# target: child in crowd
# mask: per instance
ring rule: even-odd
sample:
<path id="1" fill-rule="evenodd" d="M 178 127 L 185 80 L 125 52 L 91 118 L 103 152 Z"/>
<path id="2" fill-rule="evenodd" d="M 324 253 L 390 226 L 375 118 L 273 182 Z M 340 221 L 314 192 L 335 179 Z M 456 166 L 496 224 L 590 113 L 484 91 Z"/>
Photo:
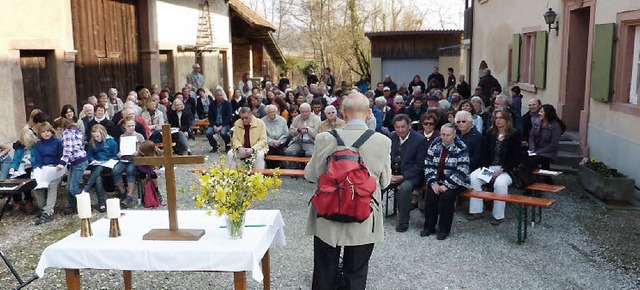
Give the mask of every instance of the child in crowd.
<path id="1" fill-rule="evenodd" d="M 90 140 L 87 146 L 87 154 L 89 162 L 97 161 L 100 162 L 105 162 L 113 159 L 118 160 L 118 145 L 112 137 L 108 135 L 105 127 L 99 124 L 97 124 L 92 127 Z M 99 165 L 90 165 L 91 175 L 85 186 L 83 191 L 88 192 L 95 183 L 98 203 L 98 211 L 102 213 L 106 212 L 105 190 L 103 184 L 102 173 L 112 171 L 110 168 Z"/>
<path id="2" fill-rule="evenodd" d="M 25 173 L 14 177 L 19 178 L 30 178 L 33 160 L 33 156 L 31 152 L 31 148 L 38 140 L 36 133 L 30 128 L 24 128 L 20 136 L 19 140 L 14 143 L 14 157 L 9 173 L 13 176 L 16 172 L 20 172 L 20 167 L 22 166 Z M 24 191 L 26 192 L 14 194 L 13 199 L 13 207 L 12 214 L 17 214 L 17 213 L 21 206 L 26 214 L 33 214 L 35 210 L 33 204 L 31 191 Z"/>
<path id="3" fill-rule="evenodd" d="M 12 162 L 12 160 L 10 156 L 9 155 L 10 150 L 11 152 L 11 147 L 0 140 L 0 180 L 3 180 L 8 178 L 10 166 Z"/>
<path id="4" fill-rule="evenodd" d="M 159 193 L 157 181 L 158 176 L 155 170 L 159 168 L 158 167 L 147 165 L 141 165 L 137 166 L 137 170 L 146 176 L 142 182 L 143 186 L 148 182 L 152 182 L 155 188 L 158 193 L 158 198 L 162 204 L 162 195 Z M 139 149 L 139 156 L 162 156 L 162 151 L 159 150 L 152 141 L 146 140 L 140 144 Z"/>
<path id="5" fill-rule="evenodd" d="M 45 166 L 50 166 L 54 167 L 60 164 L 63 154 L 63 144 L 62 140 L 53 137 L 56 133 L 50 123 L 46 122 L 36 125 L 36 131 L 41 139 L 35 143 L 31 149 L 31 153 L 33 157 L 33 162 L 32 166 L 34 170 Z M 40 189 L 35 191 L 36 195 L 36 200 L 39 208 L 42 208 L 42 212 L 35 223 L 37 225 L 49 222 L 53 219 L 54 208 L 56 203 L 58 186 L 62 178 L 55 179 L 50 182 L 47 189 Z"/>
<path id="6" fill-rule="evenodd" d="M 122 206 L 126 208 L 134 206 L 137 201 L 135 187 L 136 169 L 133 163 L 134 156 L 138 154 L 138 152 L 134 153 L 134 155 L 124 155 L 119 151 L 117 155 L 120 159 L 120 160 L 113 170 L 113 178 L 121 197 L 122 201 Z M 134 136 L 136 139 L 136 151 L 138 150 L 139 146 L 144 140 L 143 136 L 135 131 L 136 123 L 134 117 L 127 117 L 124 121 L 125 133 L 122 133 L 120 142 L 122 142 L 122 137 Z M 127 182 L 127 188 L 125 192 L 124 182 L 122 176 L 122 172 L 126 172 Z"/>
<path id="7" fill-rule="evenodd" d="M 66 166 L 68 171 L 67 183 L 66 187 L 68 204 L 64 214 L 73 214 L 77 213 L 76 199 L 75 195 L 80 194 L 81 190 L 80 186 L 84 172 L 88 165 L 86 152 L 83 145 L 84 134 L 75 124 L 71 119 L 65 118 L 61 118 L 54 121 L 53 127 L 59 132 L 60 130 L 63 143 L 63 155 L 59 164 L 55 167 L 60 171 Z"/>

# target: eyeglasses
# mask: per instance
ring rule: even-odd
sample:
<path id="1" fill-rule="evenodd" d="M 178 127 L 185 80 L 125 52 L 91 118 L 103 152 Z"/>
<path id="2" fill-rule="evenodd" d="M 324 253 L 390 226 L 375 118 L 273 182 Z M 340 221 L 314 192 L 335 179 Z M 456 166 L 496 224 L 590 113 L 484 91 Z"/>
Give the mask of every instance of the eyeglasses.
<path id="1" fill-rule="evenodd" d="M 405 103 L 401 102 L 395 102 L 395 104 L 403 105 Z"/>
<path id="2" fill-rule="evenodd" d="M 327 112 L 324 114 L 335 114 L 335 112 Z"/>
<path id="3" fill-rule="evenodd" d="M 436 124 L 433 122 L 425 122 L 421 124 L 424 126 L 433 126 Z"/>
<path id="4" fill-rule="evenodd" d="M 467 120 L 459 120 L 461 121 L 456 121 L 457 124 L 463 123 L 467 123 Z"/>

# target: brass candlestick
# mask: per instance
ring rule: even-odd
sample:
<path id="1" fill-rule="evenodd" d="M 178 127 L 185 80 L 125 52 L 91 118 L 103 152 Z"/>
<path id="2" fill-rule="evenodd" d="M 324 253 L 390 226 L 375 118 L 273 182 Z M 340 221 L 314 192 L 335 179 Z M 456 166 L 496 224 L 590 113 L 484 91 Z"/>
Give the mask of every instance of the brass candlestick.
<path id="1" fill-rule="evenodd" d="M 89 218 L 82 218 L 81 221 L 81 237 L 88 237 L 92 236 L 92 233 L 91 226 Z"/>
<path id="2" fill-rule="evenodd" d="M 109 237 L 117 237 L 121 236 L 121 232 L 120 231 L 118 218 L 113 218 L 109 220 L 111 221 L 110 222 Z"/>

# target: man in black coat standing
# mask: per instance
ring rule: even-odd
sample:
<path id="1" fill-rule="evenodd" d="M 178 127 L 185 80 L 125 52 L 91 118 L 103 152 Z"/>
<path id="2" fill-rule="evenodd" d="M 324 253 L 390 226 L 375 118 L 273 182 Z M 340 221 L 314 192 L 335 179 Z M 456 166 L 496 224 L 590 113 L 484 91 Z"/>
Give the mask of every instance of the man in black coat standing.
<path id="1" fill-rule="evenodd" d="M 444 77 L 440 72 L 439 74 L 439 69 L 436 65 L 435 67 L 434 65 L 432 74 L 429 75 L 427 82 L 427 84 L 430 84 L 432 80 L 436 80 L 438 83 L 438 88 L 442 90 L 445 86 L 445 81 Z"/>
<path id="2" fill-rule="evenodd" d="M 491 71 L 489 68 L 485 68 L 483 72 L 484 75 L 479 80 L 478 86 L 482 88 L 482 93 L 481 97 L 486 107 L 490 105 L 491 90 L 495 88 L 502 92 L 502 87 L 497 79 L 491 75 Z"/>

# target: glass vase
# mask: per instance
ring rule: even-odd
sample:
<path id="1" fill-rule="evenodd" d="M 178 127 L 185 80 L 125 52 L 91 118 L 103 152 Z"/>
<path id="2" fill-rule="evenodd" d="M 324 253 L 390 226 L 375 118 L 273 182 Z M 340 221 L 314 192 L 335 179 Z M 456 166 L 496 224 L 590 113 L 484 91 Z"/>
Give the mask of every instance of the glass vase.
<path id="1" fill-rule="evenodd" d="M 230 239 L 241 239 L 243 235 L 243 232 L 245 224 L 245 219 L 246 213 L 243 213 L 240 221 L 234 221 L 227 215 L 225 215 L 225 220 L 228 236 L 229 234 Z"/>

